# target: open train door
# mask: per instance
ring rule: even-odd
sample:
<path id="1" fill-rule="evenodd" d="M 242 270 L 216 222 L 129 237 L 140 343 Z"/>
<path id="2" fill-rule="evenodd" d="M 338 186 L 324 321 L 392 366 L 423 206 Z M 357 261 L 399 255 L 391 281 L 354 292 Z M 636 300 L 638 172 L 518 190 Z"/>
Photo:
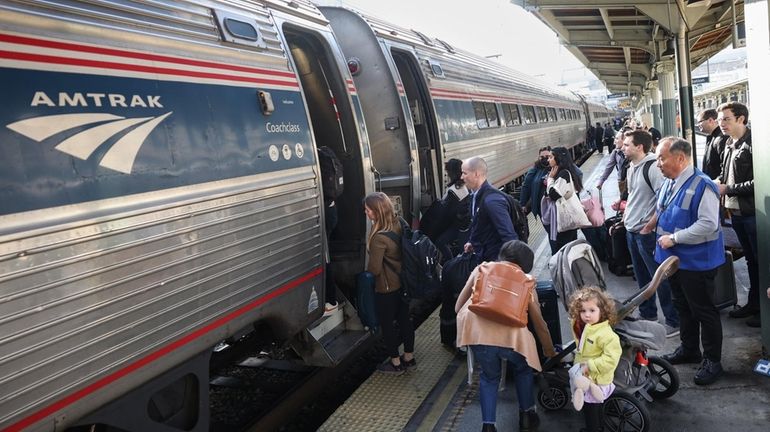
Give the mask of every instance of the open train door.
<path id="1" fill-rule="evenodd" d="M 392 47 L 391 52 L 400 80 L 397 86 L 399 90 L 399 95 L 404 111 L 410 114 L 411 126 L 413 137 L 416 144 L 419 164 L 420 209 L 424 211 L 436 198 L 441 196 L 441 175 L 443 166 L 436 120 L 428 89 L 415 52 Z"/>
<path id="2" fill-rule="evenodd" d="M 418 140 L 405 88 L 409 84 L 411 93 L 417 94 L 416 83 L 421 81 L 409 77 L 411 73 L 406 73 L 403 83 L 398 64 L 402 64 L 404 71 L 409 71 L 405 61 L 396 61 L 391 53 L 390 42 L 380 38 L 365 19 L 354 11 L 336 7 L 319 7 L 329 21 L 339 44 L 349 65 L 355 69 L 353 77 L 363 110 L 370 143 L 372 167 L 375 178 L 375 187 L 390 196 L 398 213 L 411 223 L 416 224 L 419 219 L 423 190 L 424 177 L 422 165 L 430 169 L 429 177 L 433 177 L 433 165 L 429 163 L 421 164 Z M 429 184 L 435 189 L 432 179 Z"/>

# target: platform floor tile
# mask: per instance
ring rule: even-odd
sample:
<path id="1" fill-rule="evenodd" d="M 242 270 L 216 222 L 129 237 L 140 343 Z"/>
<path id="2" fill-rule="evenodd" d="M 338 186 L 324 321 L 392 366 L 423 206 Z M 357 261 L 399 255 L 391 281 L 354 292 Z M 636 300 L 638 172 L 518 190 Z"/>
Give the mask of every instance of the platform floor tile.
<path id="1" fill-rule="evenodd" d="M 352 431 L 360 432 L 373 431 L 382 432 L 403 430 L 444 373 L 454 354 L 446 349 L 440 342 L 438 309 L 416 330 L 415 357 L 418 363 L 417 367 L 409 369 L 405 374 L 398 376 L 387 375 L 376 372 L 320 427 L 319 431 L 339 432 Z"/>

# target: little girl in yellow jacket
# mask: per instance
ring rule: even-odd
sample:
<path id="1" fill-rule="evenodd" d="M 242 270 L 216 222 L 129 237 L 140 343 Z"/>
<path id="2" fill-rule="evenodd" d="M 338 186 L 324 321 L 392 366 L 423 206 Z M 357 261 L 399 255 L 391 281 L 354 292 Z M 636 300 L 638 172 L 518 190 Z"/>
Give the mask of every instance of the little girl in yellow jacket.
<path id="1" fill-rule="evenodd" d="M 616 318 L 613 300 L 597 287 L 585 287 L 574 294 L 571 299 L 569 310 L 574 337 L 578 343 L 573 368 L 569 370 L 576 409 L 583 411 L 587 427 L 580 432 L 600 432 L 603 424 L 603 402 L 614 390 L 613 377 L 622 352 L 619 339 L 612 328 Z"/>

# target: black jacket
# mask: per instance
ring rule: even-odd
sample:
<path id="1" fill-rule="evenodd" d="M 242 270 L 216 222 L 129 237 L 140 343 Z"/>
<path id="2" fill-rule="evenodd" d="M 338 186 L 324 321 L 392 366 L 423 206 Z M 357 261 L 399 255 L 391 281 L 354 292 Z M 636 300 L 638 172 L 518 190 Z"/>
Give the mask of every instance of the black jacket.
<path id="1" fill-rule="evenodd" d="M 739 207 L 742 215 L 748 216 L 755 215 L 754 184 L 753 159 L 752 148 L 751 130 L 747 128 L 745 135 L 732 145 L 726 145 L 724 151 L 722 158 L 722 171 L 719 179 L 721 183 L 726 184 L 728 178 L 731 170 L 733 173 L 735 184 L 726 187 L 726 196 L 738 196 Z M 731 161 L 733 152 L 737 152 L 734 159 Z"/>
<path id="2" fill-rule="evenodd" d="M 728 136 L 724 135 L 719 127 L 716 127 L 706 139 L 706 145 L 701 166 L 704 173 L 712 179 L 718 178 L 721 173 L 722 156 Z"/>

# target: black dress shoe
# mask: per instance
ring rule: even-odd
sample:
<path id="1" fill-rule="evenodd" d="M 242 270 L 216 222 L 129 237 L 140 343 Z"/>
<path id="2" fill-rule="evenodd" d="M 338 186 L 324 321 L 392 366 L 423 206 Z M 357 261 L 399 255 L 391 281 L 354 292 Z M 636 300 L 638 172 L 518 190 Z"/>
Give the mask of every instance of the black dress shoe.
<path id="1" fill-rule="evenodd" d="M 745 318 L 749 317 L 758 313 L 759 311 L 757 307 L 749 306 L 748 304 L 736 309 L 728 312 L 728 316 L 732 318 Z"/>
<path id="2" fill-rule="evenodd" d="M 661 357 L 673 365 L 691 363 L 697 363 L 701 362 L 702 358 L 701 354 L 699 352 L 693 353 L 686 353 L 681 345 L 672 353 L 666 354 Z"/>
<path id="3" fill-rule="evenodd" d="M 698 385 L 708 385 L 713 383 L 724 373 L 720 362 L 714 362 L 708 359 L 704 359 L 700 367 L 696 372 L 694 379 L 694 383 Z"/>
<path id="4" fill-rule="evenodd" d="M 747 326 L 755 328 L 760 328 L 761 326 L 761 321 L 760 314 L 755 314 L 748 318 L 745 322 Z"/>

